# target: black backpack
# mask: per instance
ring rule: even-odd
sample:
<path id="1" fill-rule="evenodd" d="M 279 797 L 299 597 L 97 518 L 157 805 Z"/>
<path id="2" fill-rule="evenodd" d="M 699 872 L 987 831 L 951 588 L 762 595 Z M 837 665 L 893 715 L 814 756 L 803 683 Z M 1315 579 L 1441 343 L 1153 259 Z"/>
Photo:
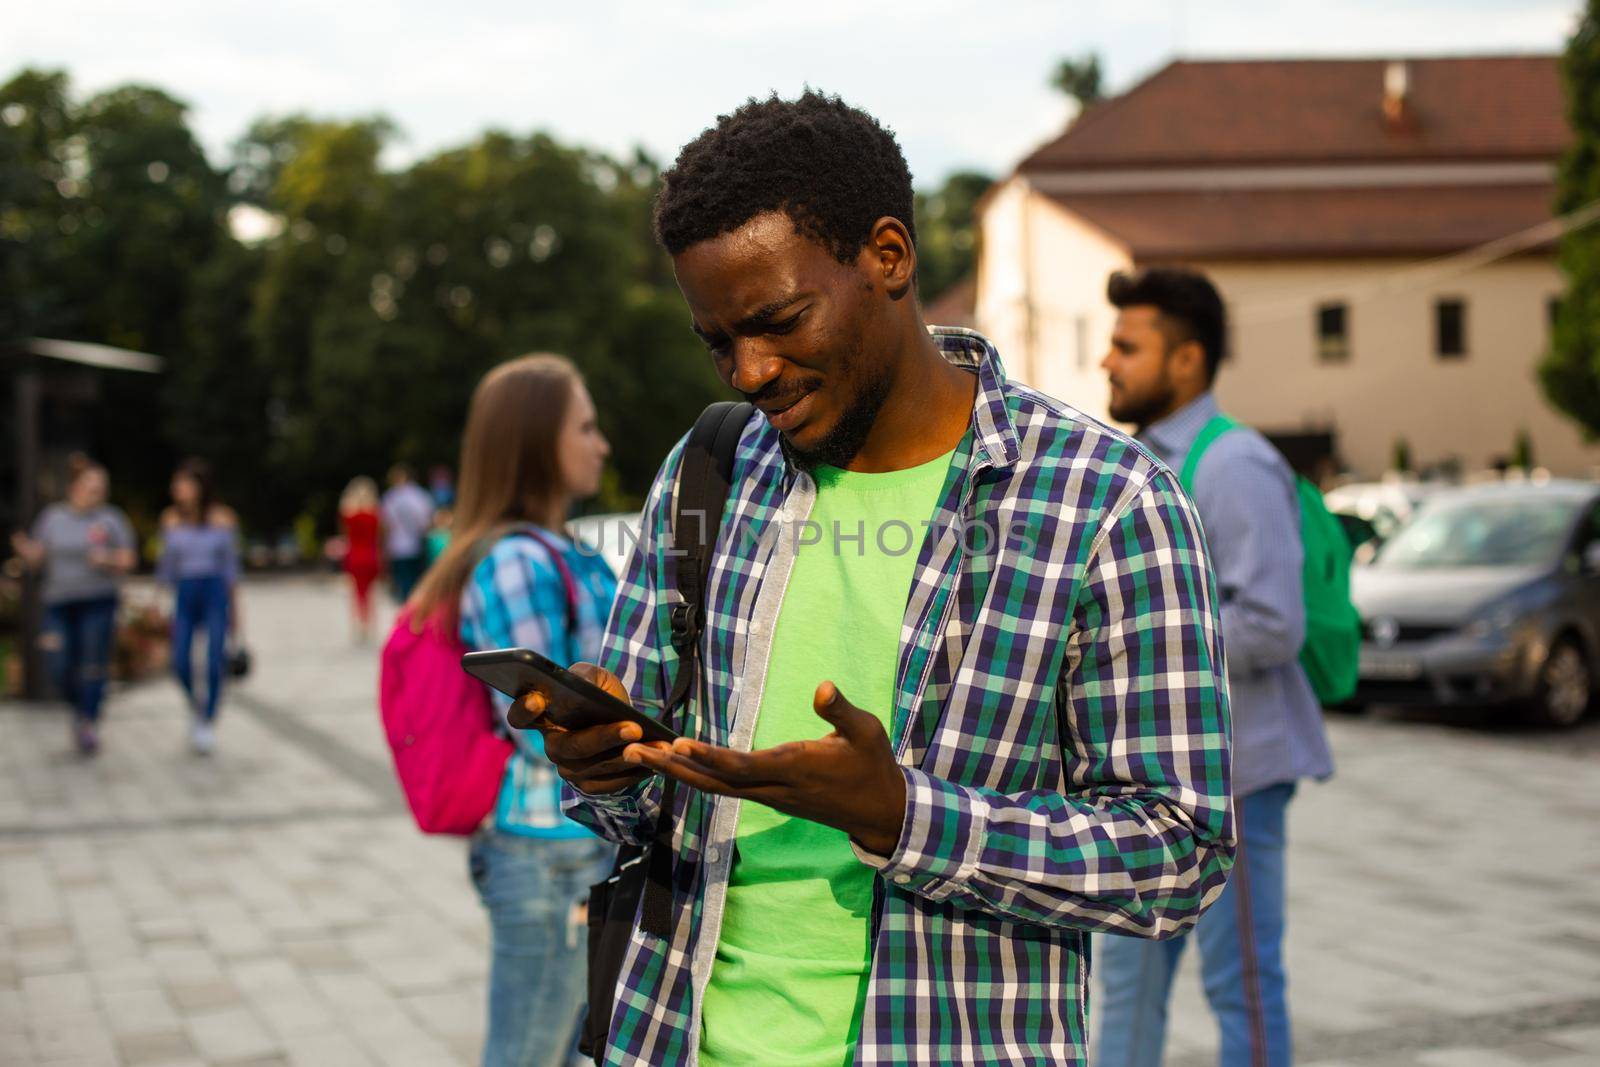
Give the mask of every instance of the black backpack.
<path id="1" fill-rule="evenodd" d="M 677 671 L 661 716 L 666 720 L 689 699 L 697 682 L 708 578 L 731 481 L 736 448 L 753 408 L 749 403 L 721 402 L 710 405 L 697 420 L 684 447 L 675 496 L 672 536 L 673 583 L 681 599 L 671 607 L 671 640 L 678 657 Z M 622 846 L 610 876 L 590 889 L 588 909 L 588 1009 L 578 1048 L 599 1063 L 603 1061 L 618 983 L 635 923 L 646 933 L 666 940 L 671 937 L 674 779 L 665 779 L 654 837 L 647 846 Z"/>

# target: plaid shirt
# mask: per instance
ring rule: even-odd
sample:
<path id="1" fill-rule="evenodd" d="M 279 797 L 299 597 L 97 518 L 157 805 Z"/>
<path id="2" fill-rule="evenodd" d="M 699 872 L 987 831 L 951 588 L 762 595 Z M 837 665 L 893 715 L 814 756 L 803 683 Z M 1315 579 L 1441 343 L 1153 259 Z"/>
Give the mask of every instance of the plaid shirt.
<path id="1" fill-rule="evenodd" d="M 948 359 L 979 377 L 974 411 L 922 544 L 902 626 L 891 736 L 908 784 L 904 829 L 892 856 L 858 855 L 877 870 L 870 973 L 856 1064 L 1080 1064 L 1085 1061 L 1087 932 L 1102 929 L 1164 938 L 1187 928 L 1222 889 L 1232 853 L 1226 685 L 1213 587 L 1200 526 L 1174 475 L 1134 441 L 1035 391 L 1007 383 L 995 350 L 975 332 L 935 327 L 932 333 Z M 672 722 L 684 734 L 742 749 L 750 745 L 775 621 L 795 555 L 793 528 L 810 512 L 815 483 L 786 465 L 771 425 L 757 415 L 745 429 L 711 579 L 700 691 Z M 700 1036 L 699 1004 L 717 947 L 739 801 L 677 789 L 674 931 L 669 944 L 636 930 L 623 970 L 605 1064 L 692 1064 Z M 675 596 L 664 559 L 681 443 L 660 470 L 610 623 L 603 660 L 641 705 L 659 710 L 675 670 L 668 613 Z M 614 841 L 648 840 L 662 794 L 658 777 L 611 796 L 565 795 L 567 811 Z"/>
<path id="2" fill-rule="evenodd" d="M 545 545 L 525 534 L 502 536 L 470 573 L 459 600 L 460 640 L 471 651 L 525 646 L 563 665 L 595 658 L 600 648 L 605 619 L 615 595 L 616 579 L 603 557 L 560 534 L 543 530 L 543 536 L 558 547 L 578 589 L 574 629 L 568 626 L 567 593 L 561 574 Z M 547 837 L 587 837 L 589 832 L 561 813 L 561 781 L 543 751 L 542 734 L 512 729 L 504 722 L 511 700 L 491 687 L 484 686 L 498 715 L 500 729 L 517 744 L 517 751 L 508 763 L 502 798 L 508 805 L 506 820 L 520 826 L 526 835 Z"/>

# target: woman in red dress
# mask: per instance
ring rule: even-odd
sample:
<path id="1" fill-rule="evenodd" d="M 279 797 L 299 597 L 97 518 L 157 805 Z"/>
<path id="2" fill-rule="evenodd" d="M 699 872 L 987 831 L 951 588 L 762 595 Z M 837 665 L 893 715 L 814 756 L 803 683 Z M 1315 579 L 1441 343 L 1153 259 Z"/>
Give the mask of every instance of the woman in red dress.
<path id="1" fill-rule="evenodd" d="M 347 547 L 343 567 L 352 580 L 354 595 L 354 615 L 358 640 L 364 643 L 372 638 L 372 620 L 370 590 L 382 568 L 379 546 L 380 523 L 379 516 L 379 499 L 376 484 L 370 477 L 358 476 L 348 484 L 340 499 L 340 520 Z"/>

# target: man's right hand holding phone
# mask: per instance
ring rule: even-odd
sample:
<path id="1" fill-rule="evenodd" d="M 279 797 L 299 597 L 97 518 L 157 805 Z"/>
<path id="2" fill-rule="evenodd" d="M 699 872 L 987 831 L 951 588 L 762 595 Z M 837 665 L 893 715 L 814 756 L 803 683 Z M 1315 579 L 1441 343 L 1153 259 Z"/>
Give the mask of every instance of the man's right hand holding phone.
<path id="1" fill-rule="evenodd" d="M 543 694 L 534 690 L 512 704 L 507 717 L 508 724 L 517 729 L 536 729 L 543 735 L 545 752 L 564 780 L 583 793 L 598 795 L 618 792 L 655 773 L 650 768 L 623 760 L 623 752 L 630 744 L 641 743 L 642 731 L 636 723 L 614 723 L 572 730 L 562 727 L 545 714 L 547 702 Z M 569 668 L 570 672 L 626 703 L 632 702 L 620 680 L 611 672 L 592 663 L 576 663 Z M 665 751 L 671 748 L 664 742 L 654 742 L 650 745 Z"/>

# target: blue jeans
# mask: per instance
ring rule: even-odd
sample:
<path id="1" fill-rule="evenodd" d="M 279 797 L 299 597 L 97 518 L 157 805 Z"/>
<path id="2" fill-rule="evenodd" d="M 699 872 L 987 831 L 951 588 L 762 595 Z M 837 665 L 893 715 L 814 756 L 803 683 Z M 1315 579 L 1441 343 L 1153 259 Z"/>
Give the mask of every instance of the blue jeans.
<path id="1" fill-rule="evenodd" d="M 228 582 L 221 576 L 182 578 L 177 582 L 172 654 L 173 669 L 192 704 L 208 722 L 215 718 L 226 664 L 226 639 L 229 626 L 230 594 Z M 206 690 L 204 704 L 195 695 L 193 673 L 193 640 L 197 631 L 203 631 L 206 638 Z"/>
<path id="2" fill-rule="evenodd" d="M 112 596 L 46 604 L 44 626 L 52 637 L 49 659 L 50 673 L 59 695 L 71 705 L 79 717 L 91 723 L 98 721 L 110 668 L 114 640 L 117 599 Z"/>
<path id="3" fill-rule="evenodd" d="M 483 829 L 472 838 L 469 850 L 469 871 L 490 919 L 492 954 L 489 982 L 488 1029 L 482 1060 L 484 1067 L 564 1067 L 575 1048 L 578 1021 L 586 999 L 586 927 L 578 910 L 591 885 L 609 874 L 612 847 L 595 836 L 572 839 L 527 837 Z"/>
<path id="4" fill-rule="evenodd" d="M 1291 1062 L 1291 1036 L 1282 948 L 1285 925 L 1285 815 L 1296 786 L 1282 783 L 1236 799 L 1235 810 L 1241 844 L 1226 888 L 1189 933 L 1164 942 L 1114 935 L 1097 938 L 1095 964 L 1102 980 L 1100 1028 L 1096 1067 L 1160 1067 L 1166 1033 L 1168 997 L 1181 954 L 1191 937 L 1199 942 L 1203 987 L 1220 1029 L 1220 1064 L 1224 1067 L 1287 1067 Z"/>

